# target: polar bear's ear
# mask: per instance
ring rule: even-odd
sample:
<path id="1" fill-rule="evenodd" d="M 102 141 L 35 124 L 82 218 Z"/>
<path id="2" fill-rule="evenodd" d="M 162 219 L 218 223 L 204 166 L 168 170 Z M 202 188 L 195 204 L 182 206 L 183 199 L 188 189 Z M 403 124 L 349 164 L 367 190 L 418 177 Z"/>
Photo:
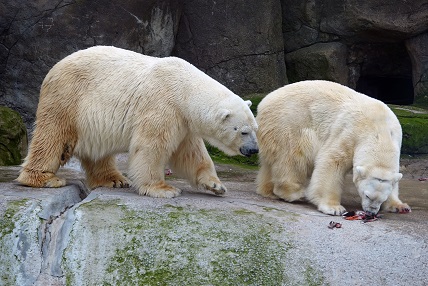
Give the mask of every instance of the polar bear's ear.
<path id="1" fill-rule="evenodd" d="M 397 182 L 402 179 L 403 176 L 402 173 L 395 173 L 393 178 L 394 182 Z"/>
<path id="2" fill-rule="evenodd" d="M 249 106 L 247 107 L 251 107 L 252 106 L 252 102 L 250 100 L 246 100 L 245 103 Z"/>
<path id="3" fill-rule="evenodd" d="M 231 111 L 227 109 L 222 109 L 218 111 L 217 118 L 219 118 L 220 121 L 223 121 L 227 119 L 231 113 Z"/>
<path id="4" fill-rule="evenodd" d="M 356 166 L 356 172 L 359 178 L 360 177 L 365 177 L 366 173 L 366 169 L 362 166 Z"/>

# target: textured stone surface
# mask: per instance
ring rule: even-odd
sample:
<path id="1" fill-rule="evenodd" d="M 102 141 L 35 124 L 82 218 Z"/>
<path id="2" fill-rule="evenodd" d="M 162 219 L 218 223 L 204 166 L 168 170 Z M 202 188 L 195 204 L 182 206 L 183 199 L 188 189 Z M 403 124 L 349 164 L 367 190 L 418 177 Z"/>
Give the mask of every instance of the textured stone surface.
<path id="1" fill-rule="evenodd" d="M 428 105 L 428 33 L 420 35 L 406 41 L 406 46 L 410 55 L 412 62 L 412 68 L 413 82 L 416 96 L 417 94 L 416 100 L 422 101 Z"/>
<path id="2" fill-rule="evenodd" d="M 9 108 L 0 105 L 0 166 L 9 165 L 17 165 L 21 163 L 26 154 L 28 145 L 27 138 L 27 131 L 22 119 L 19 113 Z"/>
<path id="3" fill-rule="evenodd" d="M 284 45 L 287 60 L 293 57 L 293 62 L 287 61 L 287 74 L 291 82 L 303 80 L 311 78 L 328 79 L 343 83 L 344 76 L 333 72 L 329 75 L 321 74 L 312 65 L 318 66 L 318 59 L 323 56 L 324 50 L 319 50 L 319 56 L 314 55 L 317 51 L 316 47 L 322 43 L 340 43 L 346 46 L 346 54 L 347 60 L 340 63 L 341 67 L 335 66 L 336 70 L 345 71 L 348 77 L 346 85 L 379 99 L 387 102 L 399 104 L 408 104 L 413 102 L 413 98 L 419 100 L 426 96 L 426 89 L 423 84 L 418 84 L 419 79 L 426 77 L 427 65 L 423 55 L 426 51 L 428 26 L 428 4 L 423 0 L 401 1 L 388 1 L 382 0 L 368 1 L 346 0 L 338 1 L 330 0 L 326 1 L 308 0 L 302 1 L 282 0 Z M 312 60 L 301 57 L 294 59 L 296 53 L 304 54 L 310 48 Z M 291 65 L 299 66 L 299 73 L 296 73 Z"/>
<path id="4" fill-rule="evenodd" d="M 279 0 L 260 1 L 256 0 L 242 0 L 230 2 L 226 0 L 210 1 L 186 0 L 177 37 L 177 44 L 174 50 L 174 54 L 191 62 L 214 78 L 223 83 L 238 94 L 270 91 L 287 83 L 283 49 L 283 42 L 281 30 L 281 8 Z"/>
<path id="5" fill-rule="evenodd" d="M 413 212 L 407 215 L 385 214 L 382 220 L 364 224 L 358 221 L 346 221 L 341 218 L 321 214 L 311 205 L 303 202 L 291 204 L 261 197 L 255 194 L 255 184 L 253 180 L 242 182 L 242 171 L 249 178 L 254 178 L 256 172 L 224 166 L 216 166 L 230 192 L 220 198 L 207 192 L 193 189 L 183 180 L 171 178 L 171 184 L 184 190 L 181 197 L 170 199 L 161 199 L 139 196 L 130 189 L 115 189 L 99 188 L 88 194 L 80 181 L 70 181 L 67 187 L 56 189 L 35 189 L 22 187 L 12 183 L 0 183 L 0 285 L 257 285 L 366 285 L 368 281 L 376 285 L 423 285 L 428 273 L 428 261 L 427 226 L 428 210 L 425 198 L 428 194 L 427 184 L 406 178 L 401 184 L 402 196 L 413 208 Z M 357 208 L 360 202 L 348 176 L 346 186 L 351 190 L 344 192 L 344 205 L 351 209 Z M 79 178 L 83 175 L 76 169 L 61 168 L 61 176 Z M 330 230 L 327 226 L 332 219 L 341 222 L 343 228 Z M 16 167 L 4 168 L 1 172 L 18 172 Z"/>
<path id="6" fill-rule="evenodd" d="M 288 76 L 291 82 L 295 82 L 300 81 L 303 77 L 309 80 L 322 79 L 338 82 L 347 86 L 348 80 L 348 70 L 346 66 L 347 54 L 347 49 L 344 44 L 332 42 L 333 43 L 318 43 L 287 54 L 286 57 L 286 61 L 288 68 Z"/>
<path id="7" fill-rule="evenodd" d="M 267 93 L 291 81 L 299 81 L 313 78 L 337 81 L 382 100 L 400 104 L 408 104 L 415 100 L 428 103 L 426 82 L 428 66 L 426 59 L 428 27 L 428 10 L 426 0 L 395 1 L 379 0 L 368 1 L 346 0 L 335 1 L 305 0 L 231 1 L 159 0 L 31 1 L 0 1 L 0 104 L 11 107 L 22 115 L 27 127 L 31 129 L 37 106 L 39 89 L 45 75 L 54 64 L 70 53 L 94 45 L 112 45 L 156 56 L 167 56 L 173 54 L 186 59 L 240 95 L 255 93 Z M 327 56 L 325 47 L 334 47 L 339 45 L 343 47 L 333 49 L 336 55 L 340 54 L 341 59 L 321 59 Z M 303 55 L 310 51 L 310 60 Z M 327 72 L 325 67 L 335 69 Z M 347 61 L 342 60 L 344 52 Z M 322 70 L 315 69 L 321 65 Z M 321 64 L 327 60 L 327 65 Z"/>

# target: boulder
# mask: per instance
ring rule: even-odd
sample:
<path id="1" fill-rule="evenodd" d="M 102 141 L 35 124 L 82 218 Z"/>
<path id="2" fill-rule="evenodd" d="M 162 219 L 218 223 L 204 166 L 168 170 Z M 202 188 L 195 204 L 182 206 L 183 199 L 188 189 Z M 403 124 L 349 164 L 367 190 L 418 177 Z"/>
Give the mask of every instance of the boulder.
<path id="1" fill-rule="evenodd" d="M 427 277 L 426 258 L 428 254 L 426 246 L 427 215 L 423 193 L 417 194 L 410 187 L 407 195 L 412 193 L 415 213 L 405 215 L 385 214 L 383 219 L 365 224 L 319 213 L 312 205 L 302 202 L 293 204 L 261 197 L 255 193 L 254 172 L 230 166 L 217 166 L 218 171 L 226 180 L 229 191 L 224 197 L 218 197 L 208 192 L 194 189 L 181 179 L 170 178 L 170 184 L 183 189 L 182 196 L 171 199 L 152 198 L 136 194 L 133 189 L 117 189 L 99 188 L 88 193 L 78 171 L 61 167 L 59 175 L 79 179 L 69 181 L 66 187 L 55 189 L 23 187 L 11 182 L 0 183 L 0 285 L 249 285 L 360 285 L 364 280 L 376 285 L 419 285 Z M 345 193 L 345 205 L 356 207 L 360 201 Z M 331 219 L 342 223 L 342 228 L 328 229 Z M 17 166 L 0 169 L 0 177 L 4 171 L 17 173 Z M 242 172 L 254 179 L 242 182 Z M 350 176 L 345 184 L 353 183 Z"/>
<path id="2" fill-rule="evenodd" d="M 297 50 L 286 55 L 286 61 L 288 69 L 288 77 L 291 82 L 299 81 L 303 79 L 311 80 L 322 79 L 339 82 L 339 83 L 347 85 L 348 81 L 348 70 L 346 65 L 347 55 L 347 48 L 344 44 L 332 42 L 333 43 L 317 43 L 308 47 Z"/>
<path id="3" fill-rule="evenodd" d="M 227 86 L 235 92 L 241 94 L 260 92 L 269 92 L 287 83 L 285 68 L 281 27 L 281 6 L 279 0 L 260 1 L 254 0 L 248 1 L 242 0 L 231 2 L 226 0 L 212 1 L 204 1 L 186 0 L 183 11 L 177 36 L 177 41 L 173 54 L 187 60 Z"/>
<path id="4" fill-rule="evenodd" d="M 28 141 L 27 140 L 27 130 L 19 113 L 9 108 L 0 105 L 0 166 L 11 165 L 16 165 L 21 164 L 23 159 L 27 152 Z"/>

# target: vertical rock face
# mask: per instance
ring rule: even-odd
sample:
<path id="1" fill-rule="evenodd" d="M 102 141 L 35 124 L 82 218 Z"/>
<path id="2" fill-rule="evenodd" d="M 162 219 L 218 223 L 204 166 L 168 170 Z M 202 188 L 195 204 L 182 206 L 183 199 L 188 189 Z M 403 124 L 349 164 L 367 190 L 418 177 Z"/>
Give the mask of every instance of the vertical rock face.
<path id="1" fill-rule="evenodd" d="M 415 62 L 423 62 L 423 45 L 427 46 L 428 18 L 428 10 L 426 1 L 421 0 L 403 1 L 394 1 L 378 0 L 361 2 L 356 0 L 329 1 L 310 0 L 302 1 L 282 0 L 284 45 L 287 61 L 287 71 L 290 81 L 297 81 L 320 76 L 320 71 L 315 69 L 319 64 L 319 58 L 325 56 L 325 49 L 318 49 L 321 43 L 329 44 L 340 43 L 346 47 L 346 61 L 330 59 L 329 64 L 329 69 L 339 71 L 347 70 L 347 73 L 339 75 L 329 74 L 322 79 L 332 79 L 343 84 L 344 76 L 348 77 L 345 83 L 349 86 L 383 101 L 401 104 L 407 104 L 427 96 L 427 91 L 423 84 L 418 85 L 419 79 L 425 77 L 428 67 L 426 63 L 421 63 L 417 69 Z M 309 49 L 312 60 L 298 55 L 304 55 Z"/>
<path id="2" fill-rule="evenodd" d="M 285 66 L 283 52 L 283 42 L 281 30 L 281 9 L 280 2 L 276 0 L 262 1 L 253 0 L 249 1 L 243 0 L 230 2 L 226 0 L 214 1 L 199 1 L 189 0 L 185 2 L 177 37 L 177 43 L 174 50 L 174 55 L 181 57 L 193 63 L 213 77 L 222 82 L 237 93 L 247 93 L 269 91 L 281 86 L 286 82 Z"/>
<path id="3" fill-rule="evenodd" d="M 170 54 L 174 46 L 174 40 L 181 10 L 179 1 L 169 0 L 136 0 L 114 1 L 97 0 L 93 1 L 71 1 L 1 1 L 0 6 L 0 104 L 12 106 L 23 115 L 28 127 L 33 122 L 37 106 L 39 89 L 44 77 L 50 68 L 61 59 L 75 51 L 95 45 L 112 45 L 155 56 L 166 56 Z"/>
<path id="4" fill-rule="evenodd" d="M 428 33 L 420 35 L 406 41 L 406 46 L 411 58 L 412 64 L 413 83 L 415 91 L 415 95 L 418 95 L 418 100 L 428 105 Z"/>
<path id="5" fill-rule="evenodd" d="M 211 1 L 203 0 L 154 0 L 34 1 L 20 1 L 6 0 L 0 2 L 0 104 L 12 107 L 22 115 L 28 128 L 32 126 L 38 102 L 39 89 L 45 75 L 55 63 L 75 51 L 96 45 L 112 45 L 146 54 L 160 57 L 174 55 L 187 60 L 240 95 L 261 92 L 267 93 L 287 83 L 309 79 L 327 79 L 342 83 L 382 100 L 397 103 L 410 103 L 414 100 L 428 101 L 426 52 L 428 39 L 428 9 L 426 0 L 394 1 L 380 0 L 367 1 L 347 0 L 334 1 L 308 0 L 299 1 L 289 0 L 237 0 L 232 2 L 224 0 Z"/>

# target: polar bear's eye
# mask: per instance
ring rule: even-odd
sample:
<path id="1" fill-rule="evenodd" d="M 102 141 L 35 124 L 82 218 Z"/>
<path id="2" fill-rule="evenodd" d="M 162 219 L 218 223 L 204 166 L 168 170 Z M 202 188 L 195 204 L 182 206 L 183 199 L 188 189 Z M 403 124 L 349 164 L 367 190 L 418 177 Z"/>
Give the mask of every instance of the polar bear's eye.
<path id="1" fill-rule="evenodd" d="M 237 131 L 239 129 L 236 127 L 234 127 L 234 131 Z"/>

